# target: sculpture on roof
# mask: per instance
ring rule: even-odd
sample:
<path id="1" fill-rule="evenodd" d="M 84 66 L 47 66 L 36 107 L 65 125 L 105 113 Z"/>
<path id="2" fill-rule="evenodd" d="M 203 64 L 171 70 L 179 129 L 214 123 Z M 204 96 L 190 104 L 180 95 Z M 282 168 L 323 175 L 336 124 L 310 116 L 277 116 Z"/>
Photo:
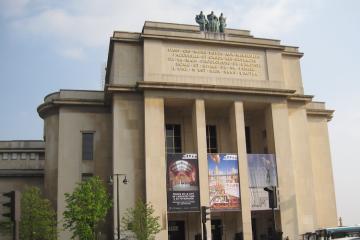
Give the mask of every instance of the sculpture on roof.
<path id="1" fill-rule="evenodd" d="M 207 15 L 208 23 L 209 21 L 208 26 L 208 31 L 213 32 L 217 32 L 219 31 L 218 24 L 218 18 L 214 13 L 212 10 L 211 13 Z"/>
<path id="2" fill-rule="evenodd" d="M 223 13 L 222 12 L 219 18 L 215 15 L 213 11 L 205 17 L 205 16 L 202 11 L 201 11 L 199 15 L 196 15 L 195 20 L 199 25 L 200 29 L 200 31 L 207 32 L 212 32 L 216 33 L 221 32 L 219 33 L 224 33 L 226 25 L 226 19 L 223 15 Z"/>
<path id="3" fill-rule="evenodd" d="M 208 22 L 205 17 L 205 16 L 202 11 L 201 11 L 199 15 L 196 15 L 195 20 L 199 25 L 200 27 L 200 31 L 205 31 L 207 30 L 207 26 Z"/>
<path id="4" fill-rule="evenodd" d="M 223 14 L 222 12 L 219 18 L 219 31 L 222 33 L 226 32 L 225 31 L 226 23 L 226 19 L 223 15 Z"/>

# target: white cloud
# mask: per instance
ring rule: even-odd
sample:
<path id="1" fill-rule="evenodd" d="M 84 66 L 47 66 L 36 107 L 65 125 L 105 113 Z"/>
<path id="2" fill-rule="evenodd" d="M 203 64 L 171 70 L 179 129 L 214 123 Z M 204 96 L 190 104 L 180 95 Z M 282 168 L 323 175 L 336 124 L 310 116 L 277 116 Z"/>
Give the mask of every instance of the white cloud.
<path id="1" fill-rule="evenodd" d="M 9 17 L 20 16 L 25 13 L 26 7 L 30 0 L 1 0 L 0 3 L 0 16 L 7 18 Z"/>
<path id="2" fill-rule="evenodd" d="M 111 27 L 111 21 L 106 17 L 97 16 L 97 17 L 82 15 L 84 16 L 78 16 L 70 15 L 67 11 L 60 9 L 51 9 L 42 12 L 38 15 L 28 18 L 15 21 L 13 25 L 17 30 L 21 31 L 29 32 L 37 36 L 52 39 L 64 44 L 70 44 L 88 47 L 95 47 L 103 45 L 105 41 L 109 36 L 109 24 Z"/>
<path id="3" fill-rule="evenodd" d="M 18 7 L 11 7 L 11 4 L 4 4 L 7 9 L 21 9 L 22 15 L 14 19 L 10 23 L 17 31 L 54 41 L 62 46 L 74 48 L 103 47 L 108 45 L 109 38 L 114 30 L 135 31 L 140 32 L 145 20 L 195 24 L 193 16 L 201 10 L 208 12 L 214 9 L 217 14 L 224 12 L 228 19 L 229 27 L 236 28 L 247 28 L 261 35 L 273 34 L 290 31 L 303 19 L 302 11 L 294 10 L 293 1 L 278 0 L 254 1 L 246 1 L 242 3 L 234 0 L 225 3 L 201 0 L 196 2 L 188 0 L 180 2 L 161 0 L 148 1 L 144 0 L 137 0 L 124 2 L 117 0 L 91 0 L 65 1 L 61 4 L 55 5 L 52 1 L 36 0 L 29 3 L 30 0 L 16 0 Z"/>
<path id="4" fill-rule="evenodd" d="M 242 24 L 248 28 L 253 30 L 257 34 L 267 37 L 289 32 L 293 31 L 304 19 L 304 13 L 302 9 L 296 7 L 294 1 L 284 0 L 270 0 L 266 1 L 255 1 L 254 5 L 246 12 L 242 18 Z"/>
<path id="5" fill-rule="evenodd" d="M 82 48 L 70 48 L 66 49 L 61 49 L 58 53 L 62 56 L 70 59 L 79 60 L 83 60 L 85 58 L 85 54 Z"/>

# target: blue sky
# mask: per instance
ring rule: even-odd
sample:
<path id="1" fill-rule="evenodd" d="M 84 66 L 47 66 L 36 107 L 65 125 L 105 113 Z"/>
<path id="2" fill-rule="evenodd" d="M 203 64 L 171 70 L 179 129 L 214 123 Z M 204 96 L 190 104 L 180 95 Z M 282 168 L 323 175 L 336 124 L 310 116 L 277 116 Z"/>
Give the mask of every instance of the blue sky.
<path id="1" fill-rule="evenodd" d="M 48 93 L 62 89 L 101 89 L 101 83 L 108 50 L 109 38 L 114 30 L 140 32 L 145 20 L 161 21 L 194 24 L 194 16 L 201 10 L 209 13 L 212 9 L 218 14 L 222 11 L 227 18 L 228 28 L 245 29 L 249 30 L 257 37 L 281 39 L 283 44 L 299 46 L 305 54 L 301 61 L 303 82 L 306 94 L 316 95 L 315 100 L 326 101 L 328 108 L 336 110 L 333 120 L 329 123 L 329 127 L 337 200 L 338 215 L 343 217 L 345 224 L 360 224 L 360 192 L 356 184 L 360 184 L 358 143 L 360 138 L 360 128 L 357 124 L 360 120 L 359 106 L 360 98 L 358 92 L 360 85 L 359 71 L 360 41 L 360 1 L 356 0 L 231 0 L 225 1 L 213 0 L 201 1 L 187 0 L 178 1 L 172 0 L 134 0 L 130 1 L 102 0 L 0 0 L 0 140 L 19 139 L 42 139 L 43 123 L 37 114 L 36 109 Z"/>

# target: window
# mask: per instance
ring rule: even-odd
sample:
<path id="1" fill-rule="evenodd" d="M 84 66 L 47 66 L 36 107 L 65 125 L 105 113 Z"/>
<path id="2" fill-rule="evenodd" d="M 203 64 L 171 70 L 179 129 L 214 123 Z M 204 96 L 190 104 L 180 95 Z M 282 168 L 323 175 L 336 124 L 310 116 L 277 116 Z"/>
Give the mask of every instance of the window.
<path id="1" fill-rule="evenodd" d="M 3 160 L 7 160 L 8 158 L 8 153 L 3 153 L 2 158 Z"/>
<path id="2" fill-rule="evenodd" d="M 27 154 L 25 153 L 21 153 L 21 158 L 22 160 L 26 160 L 27 156 Z"/>
<path id="3" fill-rule="evenodd" d="M 169 153 L 180 153 L 182 152 L 181 145 L 181 126 L 178 124 L 166 124 L 166 152 Z"/>
<path id="4" fill-rule="evenodd" d="M 82 160 L 93 160 L 93 147 L 94 133 L 82 133 Z"/>
<path id="5" fill-rule="evenodd" d="M 30 156 L 30 160 L 35 160 L 36 158 L 36 154 L 35 153 L 31 153 Z"/>
<path id="6" fill-rule="evenodd" d="M 251 140 L 250 135 L 251 137 L 250 127 L 245 127 L 245 131 L 246 145 L 246 149 L 247 153 L 251 153 L 252 152 L 251 149 Z"/>
<path id="7" fill-rule="evenodd" d="M 45 153 L 41 152 L 43 153 L 39 153 L 39 160 L 45 160 Z"/>
<path id="8" fill-rule="evenodd" d="M 210 153 L 218 153 L 217 145 L 217 141 L 216 126 L 214 125 L 207 125 L 206 128 L 206 132 L 207 148 L 207 152 Z"/>
<path id="9" fill-rule="evenodd" d="M 18 154 L 16 153 L 12 153 L 11 155 L 11 159 L 14 160 L 16 160 L 18 158 Z"/>
<path id="10" fill-rule="evenodd" d="M 90 179 L 92 176 L 93 178 L 93 174 L 91 173 L 82 173 L 82 181 L 86 181 Z"/>

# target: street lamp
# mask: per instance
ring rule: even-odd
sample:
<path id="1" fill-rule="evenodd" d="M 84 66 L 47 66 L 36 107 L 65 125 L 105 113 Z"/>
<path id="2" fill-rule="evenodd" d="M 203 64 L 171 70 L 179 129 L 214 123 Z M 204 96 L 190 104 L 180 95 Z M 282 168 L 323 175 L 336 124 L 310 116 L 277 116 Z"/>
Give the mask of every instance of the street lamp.
<path id="1" fill-rule="evenodd" d="M 112 174 L 114 175 L 110 176 L 109 181 L 110 184 L 113 184 L 113 176 L 116 177 L 117 187 L 117 230 L 118 240 L 120 240 L 120 209 L 119 192 L 119 177 L 124 175 L 123 184 L 127 184 L 128 182 L 127 175 L 125 174 Z"/>
<path id="2" fill-rule="evenodd" d="M 269 186 L 264 188 L 264 191 L 268 192 L 269 207 L 272 209 L 273 225 L 273 240 L 275 240 L 278 238 L 277 233 L 276 225 L 275 212 L 275 208 L 277 208 L 277 193 L 276 186 Z"/>

